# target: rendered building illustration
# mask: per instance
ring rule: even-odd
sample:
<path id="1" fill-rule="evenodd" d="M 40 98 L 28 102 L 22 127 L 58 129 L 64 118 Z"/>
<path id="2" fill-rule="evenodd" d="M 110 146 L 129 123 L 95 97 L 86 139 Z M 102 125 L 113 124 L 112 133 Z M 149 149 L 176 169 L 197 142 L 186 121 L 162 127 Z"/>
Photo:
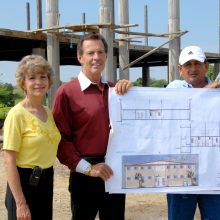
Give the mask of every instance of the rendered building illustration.
<path id="1" fill-rule="evenodd" d="M 195 162 L 186 162 L 182 161 L 182 162 L 163 160 L 158 160 L 158 161 L 138 163 L 123 163 L 123 178 L 124 180 L 122 188 L 133 188 L 156 187 L 167 187 L 190 186 L 194 186 L 198 185 L 198 164 Z M 139 156 L 136 156 L 137 161 Z"/>

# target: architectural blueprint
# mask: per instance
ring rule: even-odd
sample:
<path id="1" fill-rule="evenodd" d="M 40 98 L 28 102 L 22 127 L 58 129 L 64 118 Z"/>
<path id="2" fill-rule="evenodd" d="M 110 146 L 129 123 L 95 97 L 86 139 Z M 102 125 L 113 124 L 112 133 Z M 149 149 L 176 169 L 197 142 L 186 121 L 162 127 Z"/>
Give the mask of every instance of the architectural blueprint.
<path id="1" fill-rule="evenodd" d="M 180 89 L 152 88 L 134 87 L 126 94 L 122 96 L 115 93 L 114 89 L 110 89 L 109 94 L 109 110 L 111 127 L 106 162 L 113 170 L 114 174 L 106 183 L 106 190 L 112 193 L 123 192 L 121 193 L 167 192 L 190 193 L 220 193 L 220 89 Z"/>

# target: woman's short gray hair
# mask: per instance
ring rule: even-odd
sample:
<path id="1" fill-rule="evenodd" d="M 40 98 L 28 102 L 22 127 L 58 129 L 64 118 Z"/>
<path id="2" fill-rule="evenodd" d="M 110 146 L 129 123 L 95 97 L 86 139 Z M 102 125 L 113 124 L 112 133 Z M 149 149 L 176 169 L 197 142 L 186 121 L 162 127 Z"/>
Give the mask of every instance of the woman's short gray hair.
<path id="1" fill-rule="evenodd" d="M 54 76 L 53 70 L 51 66 L 46 59 L 39 55 L 28 55 L 24 57 L 23 57 L 19 64 L 17 69 L 16 72 L 16 82 L 17 86 L 23 90 L 24 90 L 23 87 L 26 74 L 27 76 L 39 74 L 47 74 L 49 82 L 49 87 L 53 84 L 53 80 Z"/>

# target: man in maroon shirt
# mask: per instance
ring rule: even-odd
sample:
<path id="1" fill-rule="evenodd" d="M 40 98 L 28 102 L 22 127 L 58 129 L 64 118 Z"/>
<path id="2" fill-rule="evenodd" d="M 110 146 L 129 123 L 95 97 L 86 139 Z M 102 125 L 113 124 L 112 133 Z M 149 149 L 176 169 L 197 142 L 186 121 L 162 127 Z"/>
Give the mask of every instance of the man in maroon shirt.
<path id="1" fill-rule="evenodd" d="M 125 208 L 125 194 L 110 194 L 105 191 L 105 181 L 109 179 L 113 174 L 112 169 L 105 163 L 104 158 L 106 153 L 109 135 L 110 127 L 108 109 L 108 88 L 114 86 L 114 84 L 106 81 L 102 78 L 101 74 L 104 68 L 107 57 L 108 47 L 104 38 L 99 34 L 90 34 L 82 37 L 77 47 L 77 57 L 82 66 L 82 69 L 78 77 L 63 85 L 59 88 L 56 94 L 53 107 L 54 118 L 61 133 L 62 138 L 58 150 L 58 157 L 61 163 L 65 164 L 71 170 L 70 175 L 70 181 L 69 188 L 71 196 L 72 220 L 94 220 L 98 212 L 100 220 L 123 220 Z M 125 94 L 133 84 L 127 80 L 120 80 L 115 87 L 117 94 Z"/>

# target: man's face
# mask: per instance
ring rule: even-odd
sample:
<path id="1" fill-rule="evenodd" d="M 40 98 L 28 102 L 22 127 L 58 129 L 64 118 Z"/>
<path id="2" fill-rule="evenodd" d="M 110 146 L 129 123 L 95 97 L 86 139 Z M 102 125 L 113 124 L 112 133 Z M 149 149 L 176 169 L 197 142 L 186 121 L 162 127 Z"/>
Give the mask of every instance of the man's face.
<path id="1" fill-rule="evenodd" d="M 104 46 L 101 40 L 85 40 L 83 43 L 82 50 L 83 48 L 83 54 L 77 54 L 78 59 L 81 64 L 83 67 L 83 71 L 86 76 L 91 80 L 92 80 L 95 78 L 100 78 L 102 72 L 105 66 L 106 58 L 107 60 L 107 55 L 104 49 Z"/>
<path id="2" fill-rule="evenodd" d="M 192 84 L 193 87 L 197 88 L 204 87 L 205 80 L 205 76 L 208 70 L 209 65 L 208 62 L 203 63 L 196 60 L 191 60 L 182 65 L 179 65 L 178 67 L 180 74 L 184 79 L 186 81 L 191 84 Z"/>

